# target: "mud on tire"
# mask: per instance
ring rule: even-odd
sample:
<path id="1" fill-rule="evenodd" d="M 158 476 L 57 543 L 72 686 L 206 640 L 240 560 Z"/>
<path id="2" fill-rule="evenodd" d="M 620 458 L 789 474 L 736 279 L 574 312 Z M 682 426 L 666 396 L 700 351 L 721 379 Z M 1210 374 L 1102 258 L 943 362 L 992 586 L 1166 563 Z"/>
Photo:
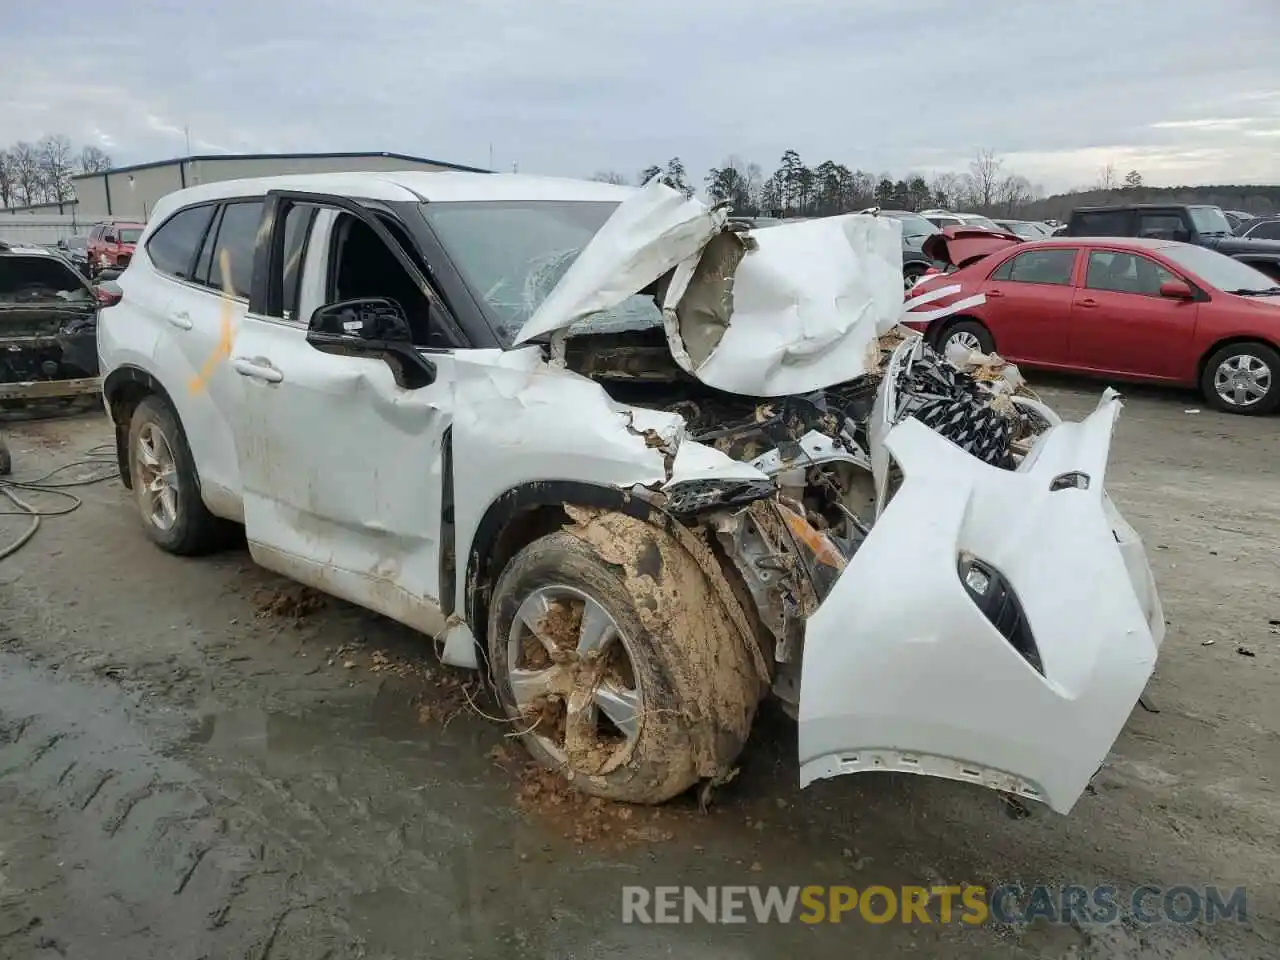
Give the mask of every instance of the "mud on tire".
<path id="1" fill-rule="evenodd" d="M 231 525 L 209 513 L 201 497 L 195 464 L 178 417 L 164 398 L 153 395 L 142 400 L 133 412 L 129 431 L 128 460 L 135 499 L 148 537 L 166 551 L 181 555 L 196 555 L 216 549 L 227 542 Z"/>
<path id="2" fill-rule="evenodd" d="M 536 761 L 563 772 L 572 785 L 588 794 L 633 803 L 662 803 L 701 780 L 725 777 L 746 741 L 764 688 L 746 649 L 701 568 L 668 534 L 631 517 L 613 512 L 574 511 L 580 522 L 533 542 L 511 560 L 496 583 L 489 619 L 488 650 L 499 701 Z M 602 612 L 613 622 L 612 640 L 597 644 L 581 642 L 597 634 Z M 627 701 L 618 693 L 633 694 L 635 723 L 615 724 Z M 539 671 L 549 671 L 542 686 L 530 683 Z"/>

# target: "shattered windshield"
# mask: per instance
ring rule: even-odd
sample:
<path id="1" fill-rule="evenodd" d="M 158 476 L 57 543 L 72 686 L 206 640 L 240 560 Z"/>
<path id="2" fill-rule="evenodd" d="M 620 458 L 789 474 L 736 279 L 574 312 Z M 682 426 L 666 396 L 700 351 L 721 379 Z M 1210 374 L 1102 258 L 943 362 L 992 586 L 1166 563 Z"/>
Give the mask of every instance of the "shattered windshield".
<path id="1" fill-rule="evenodd" d="M 501 345 L 509 348 L 522 327 L 555 286 L 585 246 L 616 209 L 617 202 L 581 201 L 485 201 L 481 202 L 436 202 L 422 205 L 421 210 L 483 310 Z M 632 296 L 615 308 L 574 324 L 568 332 L 615 332 L 661 325 L 661 314 L 651 297 Z"/>

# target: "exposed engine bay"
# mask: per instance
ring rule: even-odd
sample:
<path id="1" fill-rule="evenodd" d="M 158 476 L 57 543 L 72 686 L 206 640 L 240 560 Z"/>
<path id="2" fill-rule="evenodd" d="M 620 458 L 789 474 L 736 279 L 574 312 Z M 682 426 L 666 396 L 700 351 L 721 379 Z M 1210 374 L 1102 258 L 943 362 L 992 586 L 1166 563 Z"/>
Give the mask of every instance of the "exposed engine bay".
<path id="1" fill-rule="evenodd" d="M 996 356 L 958 354 L 949 359 L 933 351 L 916 333 L 897 326 L 879 339 L 867 375 L 833 387 L 781 398 L 751 398 L 709 388 L 680 368 L 672 359 L 662 329 L 569 337 L 563 346 L 565 366 L 596 381 L 618 402 L 679 415 L 686 422 L 686 437 L 760 470 L 767 478 L 685 480 L 659 495 L 662 508 L 689 526 L 708 530 L 716 554 L 735 571 L 738 589 L 745 589 L 776 667 L 773 690 L 792 713 L 799 705 L 799 672 L 805 619 L 818 607 L 873 526 L 879 509 L 871 456 L 871 433 L 879 394 L 895 397 L 893 423 L 912 416 L 979 460 L 999 468 L 1013 470 L 1039 434 L 1059 420 L 1030 390 L 1016 368 Z M 894 378 L 891 390 L 881 391 L 886 375 Z M 905 359 L 889 368 L 900 351 Z"/>

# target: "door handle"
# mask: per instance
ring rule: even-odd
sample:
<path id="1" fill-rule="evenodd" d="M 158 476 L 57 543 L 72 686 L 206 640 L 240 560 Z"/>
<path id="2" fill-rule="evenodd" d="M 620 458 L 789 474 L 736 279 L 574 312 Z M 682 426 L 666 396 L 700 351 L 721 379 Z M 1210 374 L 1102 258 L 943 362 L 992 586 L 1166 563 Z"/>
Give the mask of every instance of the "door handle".
<path id="1" fill-rule="evenodd" d="M 986 292 L 986 296 L 992 298 L 999 298 L 1004 296 L 1003 292 L 998 289 L 993 289 Z"/>
<path id="2" fill-rule="evenodd" d="M 1087 308 L 1094 308 L 1098 306 L 1098 302 L 1093 298 L 1084 298 L 1077 302 L 1079 306 Z"/>
<path id="3" fill-rule="evenodd" d="M 182 330 L 190 330 L 193 326 L 189 313 L 186 310 L 170 313 L 167 317 L 168 322 L 175 327 Z"/>
<path id="4" fill-rule="evenodd" d="M 238 374 L 271 383 L 277 383 L 283 380 L 283 373 L 263 358 L 252 359 L 244 357 L 235 357 L 232 362 L 233 367 Z"/>

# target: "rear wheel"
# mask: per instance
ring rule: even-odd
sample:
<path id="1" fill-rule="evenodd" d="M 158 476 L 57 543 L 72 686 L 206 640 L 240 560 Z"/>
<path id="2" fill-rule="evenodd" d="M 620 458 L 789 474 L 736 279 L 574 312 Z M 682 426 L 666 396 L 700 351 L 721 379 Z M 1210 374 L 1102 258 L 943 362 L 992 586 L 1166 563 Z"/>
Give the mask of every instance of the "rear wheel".
<path id="1" fill-rule="evenodd" d="M 134 494 L 147 535 L 163 549 L 174 554 L 191 555 L 207 552 L 223 544 L 230 525 L 209 512 L 201 498 L 195 464 L 177 416 L 162 397 L 151 395 L 142 400 L 133 413 L 129 435 L 129 460 Z"/>
<path id="2" fill-rule="evenodd" d="M 945 356 L 948 348 L 953 342 L 969 350 L 984 353 L 994 353 L 995 343 L 988 329 L 979 321 L 966 319 L 954 322 L 944 330 L 938 341 L 938 352 Z"/>
<path id="3" fill-rule="evenodd" d="M 1243 342 L 1229 345 L 1214 353 L 1205 365 L 1200 384 L 1202 392 L 1210 405 L 1225 412 L 1252 415 L 1263 415 L 1273 412 L 1280 404 L 1280 353 L 1270 346 L 1259 342 Z"/>
<path id="4" fill-rule="evenodd" d="M 629 516 L 605 513 L 575 533 L 559 531 L 533 542 L 512 559 L 495 585 L 487 639 L 491 667 L 500 702 L 534 759 L 564 776 L 583 793 L 634 803 L 662 803 L 703 779 L 726 774 L 746 740 L 762 689 L 745 649 L 697 564 L 665 533 Z"/>

